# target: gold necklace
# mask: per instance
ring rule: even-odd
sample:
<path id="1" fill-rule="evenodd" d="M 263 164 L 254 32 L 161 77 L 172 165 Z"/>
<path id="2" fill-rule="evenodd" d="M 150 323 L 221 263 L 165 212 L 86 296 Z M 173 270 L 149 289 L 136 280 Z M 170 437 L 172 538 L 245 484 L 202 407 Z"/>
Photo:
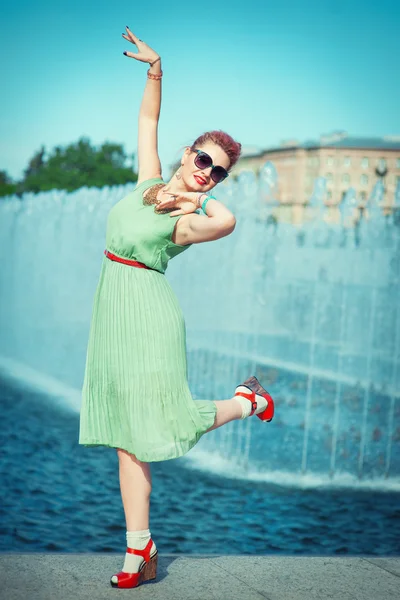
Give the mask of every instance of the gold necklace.
<path id="1" fill-rule="evenodd" d="M 158 205 L 161 201 L 157 199 L 158 191 L 166 185 L 164 183 L 160 183 L 152 186 L 146 191 L 146 196 L 143 196 L 143 205 L 151 205 L 153 204 Z M 153 211 L 159 214 L 168 213 L 176 209 L 176 207 L 173 207 L 161 209 L 157 209 L 156 205 Z"/>

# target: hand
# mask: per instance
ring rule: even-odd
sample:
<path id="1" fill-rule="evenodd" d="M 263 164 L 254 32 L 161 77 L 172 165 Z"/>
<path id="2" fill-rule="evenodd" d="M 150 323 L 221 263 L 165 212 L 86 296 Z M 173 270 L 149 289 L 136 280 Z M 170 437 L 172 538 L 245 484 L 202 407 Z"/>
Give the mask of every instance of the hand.
<path id="1" fill-rule="evenodd" d="M 135 36 L 131 30 L 126 26 L 127 34 L 122 34 L 123 38 L 136 45 L 139 51 L 139 52 L 135 54 L 131 52 L 125 52 L 126 56 L 137 59 L 142 62 L 153 63 L 159 56 L 153 49 L 144 42 Z"/>
<path id="2" fill-rule="evenodd" d="M 163 188 L 162 193 L 166 193 L 166 195 L 170 194 L 169 198 L 164 199 L 156 205 L 156 211 L 158 209 L 171 208 L 176 206 L 178 209 L 170 213 L 169 212 L 170 216 L 174 216 L 180 214 L 189 214 L 195 212 L 197 209 L 197 203 L 199 192 L 186 192 L 178 194 L 173 195 L 170 191 L 169 183 Z"/>

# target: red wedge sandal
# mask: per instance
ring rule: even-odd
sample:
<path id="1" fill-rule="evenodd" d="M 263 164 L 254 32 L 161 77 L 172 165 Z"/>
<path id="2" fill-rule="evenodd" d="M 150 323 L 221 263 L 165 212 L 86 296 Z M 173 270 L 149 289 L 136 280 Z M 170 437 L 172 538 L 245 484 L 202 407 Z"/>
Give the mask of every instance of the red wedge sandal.
<path id="1" fill-rule="evenodd" d="M 130 573 L 121 571 L 117 574 L 118 582 L 113 582 L 111 577 L 110 582 L 113 587 L 124 588 L 133 588 L 139 586 L 142 582 L 156 578 L 158 556 L 158 552 L 157 548 L 155 552 L 151 557 L 150 552 L 153 542 L 151 538 L 146 546 L 143 550 L 127 547 L 126 552 L 142 556 L 144 560 L 141 565 L 138 573 Z"/>
<path id="2" fill-rule="evenodd" d="M 270 422 L 274 415 L 274 401 L 268 392 L 261 385 L 256 377 L 252 376 L 243 383 L 237 386 L 236 390 L 240 387 L 243 386 L 251 391 L 247 393 L 241 391 L 237 392 L 235 391 L 235 396 L 238 395 L 245 397 L 252 403 L 252 410 L 249 416 L 253 415 L 257 408 L 256 395 L 262 396 L 267 402 L 267 408 L 262 412 L 255 415 L 264 422 Z"/>

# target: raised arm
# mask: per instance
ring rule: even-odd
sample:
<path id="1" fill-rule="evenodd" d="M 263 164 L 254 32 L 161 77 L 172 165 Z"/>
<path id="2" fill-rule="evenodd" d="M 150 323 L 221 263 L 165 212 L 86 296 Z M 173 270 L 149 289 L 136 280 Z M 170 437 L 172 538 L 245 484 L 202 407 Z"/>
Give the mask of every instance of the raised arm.
<path id="1" fill-rule="evenodd" d="M 138 127 L 138 177 L 137 184 L 154 177 L 161 177 L 161 165 L 158 153 L 158 123 L 160 114 L 161 102 L 161 79 L 152 79 L 148 77 L 146 83 L 142 101 L 139 112 Z M 131 52 L 124 52 L 125 55 L 150 64 L 149 70 L 150 74 L 159 74 L 161 71 L 161 57 L 145 43 L 141 40 L 127 27 L 127 34 L 123 34 L 123 37 L 137 46 L 139 52 L 135 54 Z"/>

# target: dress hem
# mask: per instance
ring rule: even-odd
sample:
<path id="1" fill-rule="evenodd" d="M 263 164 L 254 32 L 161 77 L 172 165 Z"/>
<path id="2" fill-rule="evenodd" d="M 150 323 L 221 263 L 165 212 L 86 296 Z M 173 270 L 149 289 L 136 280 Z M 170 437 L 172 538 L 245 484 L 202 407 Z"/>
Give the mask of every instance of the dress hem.
<path id="1" fill-rule="evenodd" d="M 98 440 L 93 440 L 79 441 L 78 444 L 87 447 L 96 447 L 103 446 L 111 448 L 118 448 L 124 450 L 133 455 L 139 460 L 143 462 L 155 462 L 169 460 L 180 457 L 186 454 L 195 446 L 206 431 L 198 437 L 200 438 L 191 441 L 181 450 L 175 448 L 175 451 L 166 454 L 161 452 L 156 453 L 152 452 L 147 453 L 145 452 L 138 452 L 131 448 L 126 447 L 126 444 L 114 442 L 102 442 Z"/>

